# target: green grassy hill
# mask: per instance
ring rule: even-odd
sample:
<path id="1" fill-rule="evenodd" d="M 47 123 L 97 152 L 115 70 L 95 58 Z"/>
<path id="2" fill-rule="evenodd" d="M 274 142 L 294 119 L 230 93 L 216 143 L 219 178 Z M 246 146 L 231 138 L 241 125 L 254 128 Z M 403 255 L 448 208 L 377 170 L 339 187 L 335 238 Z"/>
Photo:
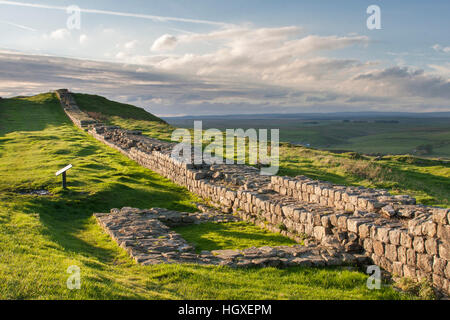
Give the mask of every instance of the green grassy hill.
<path id="1" fill-rule="evenodd" d="M 393 299 L 412 298 L 389 287 L 371 291 L 366 288 L 367 275 L 359 271 L 342 267 L 336 268 L 243 269 L 237 270 L 224 267 L 181 265 L 140 266 L 134 263 L 123 249 L 119 248 L 99 227 L 92 216 L 93 212 L 107 212 L 110 208 L 128 206 L 144 208 L 159 207 L 187 211 L 196 210 L 193 201 L 200 201 L 185 189 L 154 173 L 141 167 L 118 152 L 102 144 L 74 126 L 65 115 L 54 94 L 49 93 L 26 98 L 2 99 L 0 106 L 0 299 Z M 133 115 L 128 117 L 126 111 L 129 106 L 110 102 L 101 98 L 95 98 L 91 105 L 88 96 L 77 95 L 76 99 L 83 109 L 92 108 L 109 122 L 129 126 L 139 126 L 156 136 L 166 136 L 170 131 L 170 127 L 156 118 L 133 108 Z M 265 236 L 263 231 L 238 224 L 201 231 L 190 236 L 201 245 L 203 238 L 210 247 L 215 240 L 217 248 L 237 247 L 240 232 L 248 239 L 247 245 L 258 245 L 262 242 L 272 245 L 283 243 L 288 240 L 279 237 Z M 74 264 L 81 268 L 81 290 L 70 291 L 66 288 L 67 268 Z M 59 178 L 53 173 L 70 162 L 74 167 L 68 174 L 69 191 L 61 190 Z M 299 162 L 290 164 L 284 170 L 301 171 L 310 168 L 312 174 L 321 172 L 322 163 L 303 164 Z M 42 189 L 49 191 L 52 195 L 36 196 L 27 192 Z M 441 167 L 441 179 L 447 168 Z M 430 176 L 440 176 L 429 172 Z"/>

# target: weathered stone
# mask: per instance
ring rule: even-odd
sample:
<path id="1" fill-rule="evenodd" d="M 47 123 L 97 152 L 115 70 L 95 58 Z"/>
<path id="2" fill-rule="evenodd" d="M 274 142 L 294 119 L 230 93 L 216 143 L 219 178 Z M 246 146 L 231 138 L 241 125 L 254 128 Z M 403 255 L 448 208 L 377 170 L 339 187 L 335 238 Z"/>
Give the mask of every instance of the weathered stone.
<path id="1" fill-rule="evenodd" d="M 400 246 L 397 251 L 398 255 L 398 260 L 403 264 L 407 264 L 407 248 Z"/>
<path id="2" fill-rule="evenodd" d="M 363 240 L 363 246 L 364 250 L 368 253 L 372 253 L 373 251 L 373 243 L 372 239 L 368 238 L 367 238 Z"/>
<path id="3" fill-rule="evenodd" d="M 386 258 L 387 258 L 391 261 L 397 261 L 398 254 L 397 252 L 397 248 L 396 246 L 391 244 L 387 244 L 385 247 L 386 254 L 385 252 Z"/>
<path id="4" fill-rule="evenodd" d="M 449 223 L 448 216 L 449 212 L 450 214 L 450 209 L 440 208 L 433 208 L 432 213 L 433 211 L 432 217 L 433 221 L 439 224 L 444 225 Z"/>
<path id="5" fill-rule="evenodd" d="M 374 241 L 373 243 L 373 247 L 375 254 L 379 256 L 383 256 L 384 254 L 384 244 L 382 242 L 378 241 Z"/>
<path id="6" fill-rule="evenodd" d="M 416 252 L 412 249 L 407 249 L 407 264 L 411 266 L 415 266 L 416 264 Z"/>
<path id="7" fill-rule="evenodd" d="M 388 218 L 391 218 L 395 216 L 396 215 L 396 211 L 395 210 L 391 205 L 387 205 L 387 206 L 382 207 L 380 212 L 385 216 Z"/>
<path id="8" fill-rule="evenodd" d="M 445 242 L 450 243 L 450 225 L 438 225 L 437 228 L 437 236 L 441 241 Z"/>
<path id="9" fill-rule="evenodd" d="M 400 238 L 400 242 L 401 246 L 408 248 L 412 248 L 412 237 L 405 232 L 401 232 Z"/>
<path id="10" fill-rule="evenodd" d="M 386 227 L 381 227 L 377 229 L 377 236 L 376 236 L 378 241 L 380 241 L 384 243 L 389 243 L 389 233 L 390 229 Z"/>
<path id="11" fill-rule="evenodd" d="M 368 224 L 361 224 L 359 227 L 358 232 L 359 230 L 359 236 L 364 239 L 364 238 L 368 238 L 370 235 L 370 225 Z"/>
<path id="12" fill-rule="evenodd" d="M 450 244 L 448 243 L 439 242 L 438 244 L 439 256 L 440 257 L 447 260 L 448 262 L 450 259 Z"/>
<path id="13" fill-rule="evenodd" d="M 400 245 L 400 231 L 397 229 L 392 229 L 390 230 L 389 231 L 389 242 L 394 245 Z"/>
<path id="14" fill-rule="evenodd" d="M 425 240 L 425 247 L 426 251 L 428 254 L 437 255 L 438 253 L 437 239 L 431 238 Z"/>
<path id="15" fill-rule="evenodd" d="M 445 276 L 445 273 L 447 262 L 445 259 L 439 258 L 435 256 L 433 260 L 433 273 L 437 274 L 441 276 Z"/>
<path id="16" fill-rule="evenodd" d="M 320 241 L 326 234 L 326 228 L 322 226 L 315 226 L 314 229 L 314 237 L 318 240 Z"/>
<path id="17" fill-rule="evenodd" d="M 432 255 L 424 254 L 418 254 L 417 257 L 417 264 L 419 268 L 426 272 L 432 272 L 433 268 L 433 258 L 430 256 Z"/>
<path id="18" fill-rule="evenodd" d="M 422 225 L 422 233 L 426 236 L 432 238 L 436 236 L 437 231 L 437 227 L 436 223 L 432 222 L 433 221 L 428 221 Z"/>
<path id="19" fill-rule="evenodd" d="M 416 252 L 421 253 L 425 252 L 425 248 L 424 239 L 421 237 L 416 236 L 413 240 L 413 247 Z"/>
<path id="20" fill-rule="evenodd" d="M 415 278 L 416 276 L 416 268 L 415 270 L 414 266 L 407 265 L 403 265 L 403 273 L 404 277 L 409 278 Z"/>

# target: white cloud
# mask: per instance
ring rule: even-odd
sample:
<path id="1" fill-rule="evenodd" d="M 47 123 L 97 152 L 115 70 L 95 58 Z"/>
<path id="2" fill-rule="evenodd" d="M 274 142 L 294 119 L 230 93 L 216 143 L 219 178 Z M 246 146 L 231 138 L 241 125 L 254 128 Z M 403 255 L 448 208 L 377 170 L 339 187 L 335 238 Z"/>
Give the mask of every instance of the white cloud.
<path id="1" fill-rule="evenodd" d="M 128 50 L 130 50 L 135 49 L 138 43 L 138 41 L 137 40 L 134 40 L 127 42 L 124 44 L 124 48 Z"/>
<path id="2" fill-rule="evenodd" d="M 151 51 L 166 51 L 174 49 L 177 44 L 178 40 L 175 36 L 168 34 L 166 34 L 155 40 L 151 48 Z"/>
<path id="3" fill-rule="evenodd" d="M 64 28 L 63 29 L 59 29 L 52 32 L 51 31 L 50 38 L 51 38 L 55 40 L 64 40 L 70 37 L 70 31 Z"/>
<path id="4" fill-rule="evenodd" d="M 85 44 L 87 42 L 88 38 L 88 36 L 84 34 L 82 34 L 81 36 L 80 34 L 79 40 L 80 44 Z"/>
<path id="5" fill-rule="evenodd" d="M 450 46 L 448 46 L 444 47 L 438 44 L 436 44 L 432 46 L 433 49 L 438 52 L 449 53 L 450 53 Z"/>
<path id="6" fill-rule="evenodd" d="M 439 65 L 433 64 L 427 65 L 435 71 L 435 73 L 443 77 L 450 78 L 450 62 L 448 62 L 443 65 Z"/>
<path id="7" fill-rule="evenodd" d="M 204 34 L 194 34 L 182 35 L 174 39 L 173 36 L 165 35 L 155 41 L 153 49 L 172 49 L 178 44 L 193 44 L 204 41 L 209 42 L 219 42 L 216 50 L 208 53 L 187 53 L 183 55 L 170 55 L 155 57 L 134 57 L 132 63 L 149 64 L 164 70 L 186 72 L 191 74 L 207 76 L 231 77 L 241 79 L 251 79 L 261 81 L 272 81 L 284 85 L 296 85 L 300 82 L 304 83 L 309 79 L 322 79 L 332 72 L 343 72 L 357 68 L 364 68 L 364 64 L 350 59 L 344 60 L 317 57 L 318 52 L 341 49 L 355 45 L 366 45 L 370 39 L 364 36 L 349 36 L 345 37 L 331 36 L 326 37 L 314 35 L 297 38 L 301 31 L 299 27 L 289 26 L 291 27 L 254 29 L 248 28 L 231 28 Z"/>

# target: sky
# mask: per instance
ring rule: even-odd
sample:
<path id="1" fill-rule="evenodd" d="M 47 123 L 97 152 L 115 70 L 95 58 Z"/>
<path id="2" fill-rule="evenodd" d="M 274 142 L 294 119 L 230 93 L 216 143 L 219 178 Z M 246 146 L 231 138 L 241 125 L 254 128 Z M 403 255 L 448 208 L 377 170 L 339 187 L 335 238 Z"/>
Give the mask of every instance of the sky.
<path id="1" fill-rule="evenodd" d="M 212 0 L 132 1 L 63 1 L 0 1 L 0 96 L 29 95 L 65 87 L 72 91 L 103 95 L 111 99 L 136 105 L 160 116 L 230 114 L 362 111 L 394 111 L 419 112 L 450 111 L 450 1 L 352 0 L 293 1 L 243 0 L 216 1 Z M 380 29 L 368 29 L 367 20 L 372 14 L 366 11 L 371 4 L 380 7 Z M 66 8 L 80 8 L 79 20 L 76 12 Z"/>

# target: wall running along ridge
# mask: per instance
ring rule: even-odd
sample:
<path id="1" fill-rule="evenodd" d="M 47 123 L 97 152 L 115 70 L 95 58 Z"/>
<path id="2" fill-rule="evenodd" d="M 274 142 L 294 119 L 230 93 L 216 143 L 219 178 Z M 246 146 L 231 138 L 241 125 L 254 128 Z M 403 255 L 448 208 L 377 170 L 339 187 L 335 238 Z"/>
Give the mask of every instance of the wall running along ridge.
<path id="1" fill-rule="evenodd" d="M 416 204 L 415 199 L 409 196 L 390 195 L 387 191 L 357 187 L 348 187 L 310 179 L 304 176 L 290 177 L 273 176 L 269 177 L 259 175 L 259 169 L 242 165 L 193 165 L 171 158 L 171 151 L 175 144 L 143 136 L 139 132 L 129 131 L 113 126 L 106 126 L 96 122 L 79 109 L 70 93 L 65 89 L 55 91 L 67 115 L 78 127 L 86 131 L 98 140 L 118 150 L 141 165 L 185 187 L 191 192 L 219 207 L 226 213 L 235 213 L 245 220 L 300 242 L 306 237 L 314 238 L 320 245 L 344 250 L 351 253 L 362 252 L 377 265 L 397 276 L 418 279 L 427 278 L 439 291 L 450 294 L 450 209 L 432 207 Z"/>

